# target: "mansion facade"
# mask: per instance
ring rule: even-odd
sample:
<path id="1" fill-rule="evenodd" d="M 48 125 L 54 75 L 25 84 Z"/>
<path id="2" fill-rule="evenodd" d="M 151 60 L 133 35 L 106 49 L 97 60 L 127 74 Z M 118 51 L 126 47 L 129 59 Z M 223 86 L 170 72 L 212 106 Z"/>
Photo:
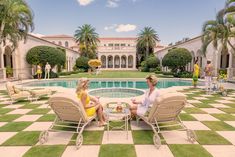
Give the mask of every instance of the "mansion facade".
<path id="1" fill-rule="evenodd" d="M 7 44 L 4 46 L 0 44 L 0 80 L 5 80 L 7 77 L 6 73 L 7 67 L 13 68 L 13 79 L 20 79 L 31 78 L 35 73 L 35 68 L 28 64 L 26 60 L 26 55 L 28 51 L 32 48 L 36 46 L 48 46 L 61 48 L 66 51 L 66 67 L 65 71 L 72 71 L 76 63 L 76 59 L 80 56 L 79 45 L 76 41 L 73 36 L 65 35 L 41 36 L 42 37 L 35 36 L 29 33 L 26 42 L 20 40 L 18 47 L 14 50 Z M 136 68 L 137 60 L 138 56 L 136 56 L 136 38 L 124 37 L 114 38 L 108 37 L 106 38 L 99 38 L 100 42 L 98 44 L 97 52 L 97 56 L 102 62 L 101 70 L 137 70 Z M 154 50 L 156 52 L 161 49 L 166 48 L 163 46 L 159 44 L 161 43 L 156 43 Z"/>

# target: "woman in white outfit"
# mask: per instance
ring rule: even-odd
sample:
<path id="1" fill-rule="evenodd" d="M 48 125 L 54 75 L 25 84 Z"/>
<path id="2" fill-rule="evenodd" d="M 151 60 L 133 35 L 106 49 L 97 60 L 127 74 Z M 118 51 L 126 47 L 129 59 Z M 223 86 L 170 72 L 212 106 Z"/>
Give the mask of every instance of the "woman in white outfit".
<path id="1" fill-rule="evenodd" d="M 133 116 L 134 115 L 145 115 L 149 108 L 151 108 L 153 104 L 155 99 L 160 95 L 158 89 L 155 87 L 157 83 L 157 77 L 154 75 L 149 75 L 146 77 L 146 81 L 149 88 L 145 93 L 144 98 L 142 101 L 137 101 L 134 99 L 132 99 L 132 102 L 133 104 L 130 109 Z"/>

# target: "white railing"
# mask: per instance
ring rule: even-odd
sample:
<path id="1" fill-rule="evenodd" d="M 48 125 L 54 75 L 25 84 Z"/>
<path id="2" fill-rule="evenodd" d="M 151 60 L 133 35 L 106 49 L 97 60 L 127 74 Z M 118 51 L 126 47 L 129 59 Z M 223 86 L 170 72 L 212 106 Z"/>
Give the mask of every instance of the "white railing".
<path id="1" fill-rule="evenodd" d="M 122 52 L 131 51 L 136 51 L 136 47 L 135 46 L 123 47 L 120 46 L 118 47 L 113 46 L 115 47 L 103 46 L 102 46 L 98 47 L 98 49 L 99 52 L 102 51 L 100 52 L 105 51 L 115 51 L 113 52 L 120 51 L 124 51 Z"/>

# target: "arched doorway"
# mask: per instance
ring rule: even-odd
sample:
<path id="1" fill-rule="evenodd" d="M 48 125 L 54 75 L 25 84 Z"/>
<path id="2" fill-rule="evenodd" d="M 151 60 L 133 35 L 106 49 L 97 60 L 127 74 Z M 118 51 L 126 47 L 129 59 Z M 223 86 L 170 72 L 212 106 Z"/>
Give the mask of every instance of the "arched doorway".
<path id="1" fill-rule="evenodd" d="M 106 68 L 106 56 L 102 55 L 101 57 L 101 61 L 102 63 L 101 68 Z"/>
<path id="2" fill-rule="evenodd" d="M 120 68 L 120 57 L 116 55 L 114 58 L 115 68 Z"/>
<path id="3" fill-rule="evenodd" d="M 131 55 L 129 56 L 128 57 L 128 68 L 133 68 L 133 56 Z"/>
<path id="4" fill-rule="evenodd" d="M 11 48 L 7 46 L 4 51 L 3 60 L 4 64 L 4 68 L 6 68 L 6 76 L 8 77 L 12 77 L 13 75 L 13 67 L 14 69 L 13 65 L 13 61 L 12 52 Z"/>
<path id="5" fill-rule="evenodd" d="M 113 68 L 113 56 L 108 56 L 108 68 Z"/>
<path id="6" fill-rule="evenodd" d="M 126 68 L 126 56 L 122 56 L 121 59 L 121 68 Z"/>

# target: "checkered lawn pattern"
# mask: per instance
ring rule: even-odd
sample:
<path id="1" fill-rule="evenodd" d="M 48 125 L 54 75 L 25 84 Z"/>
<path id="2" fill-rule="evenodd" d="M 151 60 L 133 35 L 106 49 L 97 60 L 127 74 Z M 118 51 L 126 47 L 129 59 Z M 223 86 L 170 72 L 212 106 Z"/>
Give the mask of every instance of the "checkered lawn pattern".
<path id="1" fill-rule="evenodd" d="M 153 135 L 152 129 L 142 121 L 137 126 L 135 121 L 131 121 L 128 133 L 128 139 L 126 139 L 126 132 L 122 131 L 112 131 L 108 141 L 105 127 L 97 127 L 94 121 L 86 128 L 83 134 L 84 140 L 82 147 L 78 150 L 75 149 L 74 142 L 69 140 L 75 139 L 76 135 L 71 133 L 53 132 L 49 132 L 49 141 L 43 145 L 38 144 L 38 138 L 41 131 L 49 128 L 55 117 L 54 113 L 47 105 L 47 98 L 44 98 L 37 102 L 20 101 L 9 106 L 9 98 L 5 91 L 0 91 L 0 155 L 6 157 L 17 157 L 21 156 L 28 157 L 71 157 L 75 156 L 104 157 L 118 157 L 122 156 L 131 157 L 153 157 L 157 156 L 166 157 L 235 157 L 235 91 L 230 91 L 228 97 L 223 97 L 218 94 L 207 95 L 200 89 L 187 89 L 180 91 L 186 94 L 189 102 L 182 112 L 180 116 L 185 125 L 196 132 L 197 140 L 193 145 L 186 140 L 186 133 L 183 131 L 173 131 L 165 132 L 160 135 L 163 140 L 161 148 L 158 150 L 154 147 L 152 139 Z"/>

